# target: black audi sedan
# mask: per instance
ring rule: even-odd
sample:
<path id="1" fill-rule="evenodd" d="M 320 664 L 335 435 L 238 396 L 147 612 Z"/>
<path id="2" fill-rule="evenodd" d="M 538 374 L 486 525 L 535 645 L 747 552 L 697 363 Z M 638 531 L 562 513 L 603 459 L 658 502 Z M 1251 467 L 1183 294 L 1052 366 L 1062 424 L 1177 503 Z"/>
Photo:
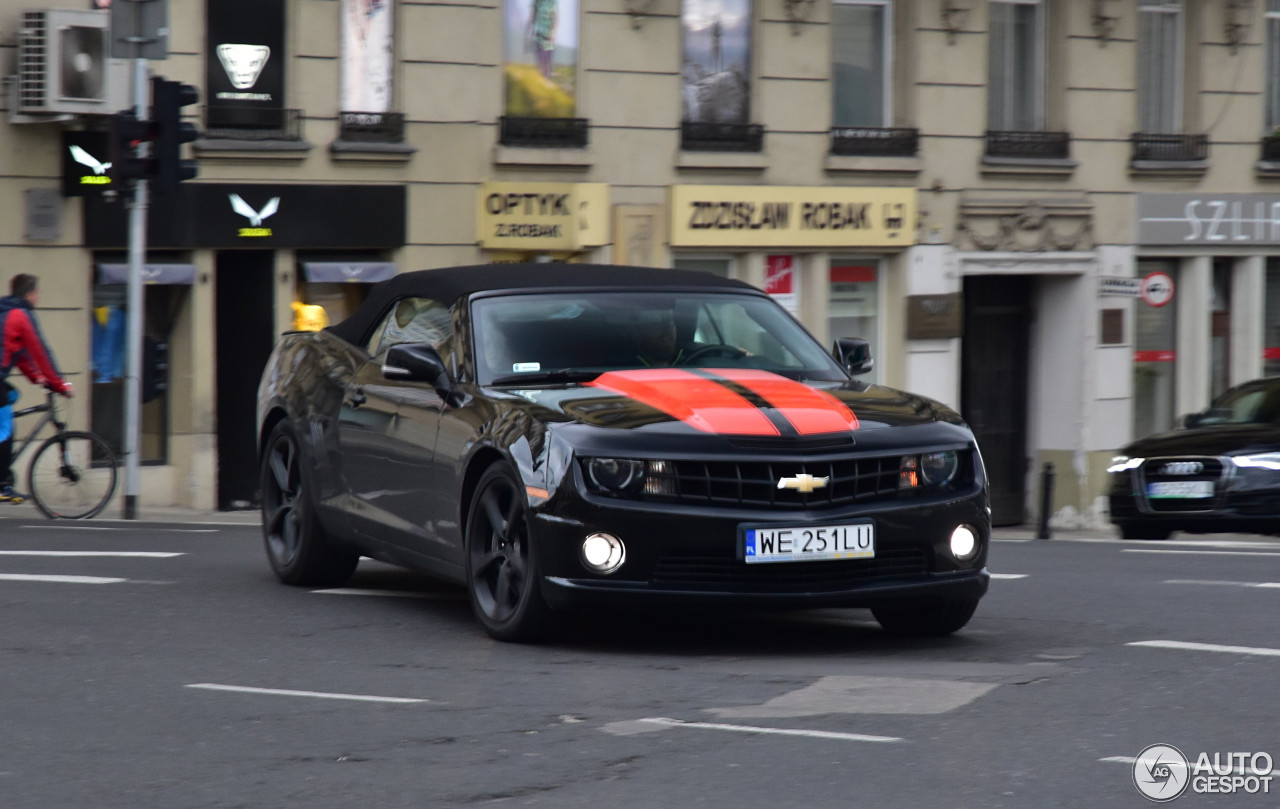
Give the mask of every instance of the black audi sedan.
<path id="1" fill-rule="evenodd" d="M 1205 411 L 1184 417 L 1184 428 L 1142 438 L 1123 448 L 1110 464 L 1110 518 L 1126 539 L 1167 539 L 1174 530 L 1194 533 L 1227 532 L 1274 533 L 1280 531 L 1280 377 L 1248 382 L 1224 392 Z"/>
<path id="2" fill-rule="evenodd" d="M 596 265 L 519 264 L 459 267 L 406 273 L 377 285 L 351 318 L 318 332 L 288 333 L 279 340 L 260 380 L 258 418 L 264 536 L 269 564 L 282 582 L 335 587 L 350 578 L 361 555 L 426 572 L 464 586 L 477 619 L 491 636 L 505 641 L 543 638 L 563 611 L 664 603 L 684 609 L 866 607 L 890 632 L 943 635 L 964 627 L 988 587 L 989 505 L 983 466 L 973 435 L 953 409 L 926 398 L 856 380 L 872 363 L 865 340 L 841 339 L 830 354 L 769 296 L 743 283 L 696 272 Z"/>

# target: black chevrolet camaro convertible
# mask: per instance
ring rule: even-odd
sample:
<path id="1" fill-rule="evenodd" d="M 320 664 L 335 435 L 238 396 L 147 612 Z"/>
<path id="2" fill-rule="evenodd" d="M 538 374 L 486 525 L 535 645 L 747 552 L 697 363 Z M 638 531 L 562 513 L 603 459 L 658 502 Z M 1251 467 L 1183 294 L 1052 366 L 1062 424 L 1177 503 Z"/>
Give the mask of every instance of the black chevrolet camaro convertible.
<path id="1" fill-rule="evenodd" d="M 350 578 L 361 556 L 416 569 L 464 585 L 477 618 L 490 635 L 507 641 L 543 637 L 560 611 L 651 603 L 697 610 L 723 605 L 754 608 L 867 607 L 890 632 L 945 635 L 966 625 L 988 585 L 989 508 L 985 474 L 974 436 L 952 409 L 926 398 L 856 380 L 872 366 L 865 340 L 839 339 L 830 354 L 769 296 L 746 284 L 696 272 L 611 266 L 528 264 L 462 267 L 406 273 L 377 285 L 352 317 L 325 330 L 283 335 L 266 366 L 257 395 L 263 519 L 267 557 L 278 578 L 290 584 L 332 588 Z"/>

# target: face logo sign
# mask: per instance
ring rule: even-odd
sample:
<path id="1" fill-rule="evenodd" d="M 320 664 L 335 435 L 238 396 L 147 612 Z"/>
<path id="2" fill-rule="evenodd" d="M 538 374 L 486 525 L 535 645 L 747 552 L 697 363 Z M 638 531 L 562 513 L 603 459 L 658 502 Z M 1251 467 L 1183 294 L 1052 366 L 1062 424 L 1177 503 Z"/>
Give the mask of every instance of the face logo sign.
<path id="1" fill-rule="evenodd" d="M 229 198 L 233 211 L 249 219 L 249 227 L 240 228 L 238 234 L 242 237 L 268 237 L 272 235 L 272 228 L 262 227 L 262 222 L 277 212 L 279 205 L 280 197 L 272 197 L 260 210 L 256 210 L 237 194 L 230 194 Z"/>
<path id="2" fill-rule="evenodd" d="M 69 149 L 73 159 L 78 163 L 87 167 L 93 171 L 93 175 L 82 175 L 79 179 L 79 183 L 87 185 L 103 185 L 110 184 L 111 178 L 105 174 L 113 165 L 109 162 L 103 163 L 78 145 L 70 145 Z"/>
<path id="3" fill-rule="evenodd" d="M 252 88 L 258 80 L 270 56 L 270 47 L 262 45 L 240 44 L 220 44 L 216 49 L 218 57 L 232 85 L 239 90 L 246 90 Z"/>

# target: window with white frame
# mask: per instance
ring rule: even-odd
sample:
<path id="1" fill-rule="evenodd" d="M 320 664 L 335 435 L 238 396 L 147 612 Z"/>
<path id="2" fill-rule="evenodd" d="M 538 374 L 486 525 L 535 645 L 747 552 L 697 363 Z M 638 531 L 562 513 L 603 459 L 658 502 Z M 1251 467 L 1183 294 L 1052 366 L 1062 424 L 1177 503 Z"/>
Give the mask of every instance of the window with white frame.
<path id="1" fill-rule="evenodd" d="M 834 0 L 832 8 L 832 47 L 833 127 L 889 127 L 891 122 L 890 95 L 891 24 L 892 0 Z"/>
<path id="2" fill-rule="evenodd" d="M 1045 57 L 1044 6 L 1041 0 L 993 0 L 990 5 L 988 129 L 995 131 L 1040 131 L 1044 124 L 1044 79 Z"/>
<path id="3" fill-rule="evenodd" d="M 1182 128 L 1182 106 L 1181 102 L 1183 63 L 1183 0 L 1166 0 L 1162 2 L 1143 2 L 1139 7 L 1138 88 L 1138 117 L 1139 131 L 1154 134 L 1179 134 Z"/>
<path id="4" fill-rule="evenodd" d="M 1267 78 L 1266 99 L 1267 104 L 1266 115 L 1267 132 L 1274 135 L 1280 127 L 1280 0 L 1267 0 L 1266 15 L 1267 58 L 1266 73 Z"/>

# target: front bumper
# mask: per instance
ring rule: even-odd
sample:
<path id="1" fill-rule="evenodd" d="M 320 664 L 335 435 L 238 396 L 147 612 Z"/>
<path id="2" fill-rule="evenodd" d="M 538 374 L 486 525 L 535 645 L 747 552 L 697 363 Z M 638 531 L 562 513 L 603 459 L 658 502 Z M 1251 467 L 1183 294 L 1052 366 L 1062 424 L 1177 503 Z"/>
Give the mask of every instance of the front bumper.
<path id="1" fill-rule="evenodd" d="M 798 510 L 770 511 L 649 504 L 573 494 L 553 512 L 536 511 L 532 526 L 542 573 L 542 595 L 552 607 L 563 608 L 583 605 L 672 602 L 727 603 L 785 608 L 820 607 L 868 607 L 889 603 L 978 599 L 987 591 L 989 575 L 985 568 L 991 529 L 981 489 L 963 495 L 937 499 L 915 498 L 881 504 L 822 511 Z M 875 558 L 750 564 L 743 561 L 740 525 L 773 522 L 783 526 L 829 525 L 868 520 L 875 524 L 876 550 Z M 594 531 L 616 535 L 626 544 L 626 563 L 611 575 L 590 572 L 581 557 L 582 540 Z M 952 531 L 961 523 L 974 527 L 980 547 L 974 558 L 961 564 L 950 553 L 949 542 Z"/>

